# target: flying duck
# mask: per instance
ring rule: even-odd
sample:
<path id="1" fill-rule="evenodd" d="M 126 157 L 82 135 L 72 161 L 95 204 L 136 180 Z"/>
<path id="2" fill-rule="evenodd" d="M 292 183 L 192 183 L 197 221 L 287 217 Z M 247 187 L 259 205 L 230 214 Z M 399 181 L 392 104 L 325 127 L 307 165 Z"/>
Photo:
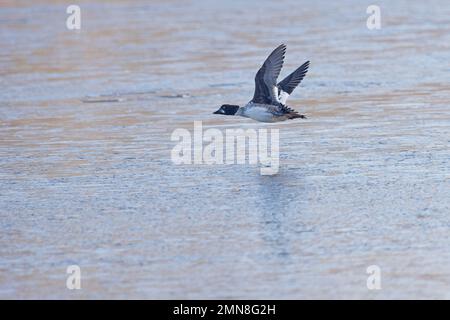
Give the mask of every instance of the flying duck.
<path id="1" fill-rule="evenodd" d="M 255 79 L 255 91 L 252 100 L 243 107 L 236 105 L 224 104 L 213 114 L 233 115 L 247 117 L 262 122 L 276 122 L 299 118 L 305 118 L 307 117 L 290 108 L 286 104 L 287 99 L 293 91 L 303 79 L 308 70 L 309 65 L 309 61 L 307 61 L 284 79 L 277 84 L 277 79 L 282 68 L 286 51 L 286 45 L 281 44 L 270 54 L 256 74 Z"/>

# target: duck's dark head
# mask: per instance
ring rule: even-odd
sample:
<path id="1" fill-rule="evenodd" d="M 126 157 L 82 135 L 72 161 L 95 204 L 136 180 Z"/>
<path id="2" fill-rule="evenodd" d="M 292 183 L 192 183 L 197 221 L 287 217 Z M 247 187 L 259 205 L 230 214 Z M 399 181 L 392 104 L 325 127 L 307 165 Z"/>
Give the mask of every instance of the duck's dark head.
<path id="1" fill-rule="evenodd" d="M 231 115 L 235 115 L 239 108 L 239 106 L 238 105 L 234 105 L 224 104 L 218 110 L 213 113 L 216 114 Z"/>

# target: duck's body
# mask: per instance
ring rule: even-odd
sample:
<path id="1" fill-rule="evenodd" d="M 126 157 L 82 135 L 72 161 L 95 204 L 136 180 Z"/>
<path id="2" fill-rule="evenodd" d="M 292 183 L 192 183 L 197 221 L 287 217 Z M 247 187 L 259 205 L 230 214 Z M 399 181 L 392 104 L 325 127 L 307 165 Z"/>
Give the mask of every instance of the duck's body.
<path id="1" fill-rule="evenodd" d="M 233 115 L 247 117 L 262 122 L 276 122 L 299 118 L 307 118 L 287 106 L 286 102 L 289 96 L 305 76 L 309 66 L 309 61 L 306 62 L 278 84 L 276 82 L 282 67 L 286 50 L 286 46 L 282 44 L 273 51 L 266 60 L 255 76 L 255 92 L 252 100 L 243 107 L 235 105 L 223 105 L 214 114 Z"/>
<path id="2" fill-rule="evenodd" d="M 305 118 L 305 116 L 299 114 L 295 111 L 285 106 L 278 106 L 267 104 L 263 104 L 255 103 L 251 101 L 243 107 L 239 108 L 235 115 L 246 117 L 262 122 L 275 122 L 284 121 L 290 119 L 301 118 Z"/>

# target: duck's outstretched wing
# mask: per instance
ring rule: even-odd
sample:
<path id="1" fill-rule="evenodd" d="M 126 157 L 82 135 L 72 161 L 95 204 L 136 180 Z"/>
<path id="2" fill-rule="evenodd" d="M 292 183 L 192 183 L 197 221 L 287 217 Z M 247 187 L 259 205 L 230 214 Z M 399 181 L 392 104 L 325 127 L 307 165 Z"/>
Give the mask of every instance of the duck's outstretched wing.
<path id="1" fill-rule="evenodd" d="M 278 94 L 279 100 L 282 104 L 286 104 L 286 102 L 289 96 L 298 85 L 302 81 L 308 70 L 309 65 L 310 61 L 307 61 L 303 64 L 293 72 L 280 82 L 277 84 L 278 90 Z"/>
<path id="2" fill-rule="evenodd" d="M 256 103 L 269 104 L 279 104 L 278 89 L 276 82 L 282 67 L 286 50 L 286 45 L 281 44 L 270 54 L 261 67 L 258 71 L 255 77 L 255 89 L 254 96 L 252 102 Z"/>

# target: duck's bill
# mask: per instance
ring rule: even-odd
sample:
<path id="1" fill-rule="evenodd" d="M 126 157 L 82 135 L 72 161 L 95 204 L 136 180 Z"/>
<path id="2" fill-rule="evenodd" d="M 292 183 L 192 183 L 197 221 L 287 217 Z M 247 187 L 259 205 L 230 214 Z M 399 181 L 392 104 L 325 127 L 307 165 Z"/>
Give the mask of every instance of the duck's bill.
<path id="1" fill-rule="evenodd" d="M 214 112 L 212 113 L 215 114 L 222 114 L 221 110 L 220 109 Z"/>

